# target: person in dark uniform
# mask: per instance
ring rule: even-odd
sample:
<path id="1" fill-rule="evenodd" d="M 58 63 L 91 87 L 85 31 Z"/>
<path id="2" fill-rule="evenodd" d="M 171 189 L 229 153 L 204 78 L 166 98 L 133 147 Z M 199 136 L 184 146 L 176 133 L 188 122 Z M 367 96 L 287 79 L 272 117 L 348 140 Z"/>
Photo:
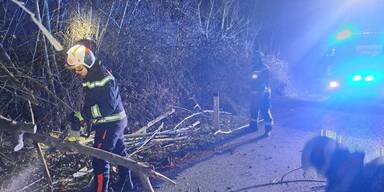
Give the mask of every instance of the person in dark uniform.
<path id="1" fill-rule="evenodd" d="M 313 138 L 306 143 L 302 153 L 301 160 L 303 170 L 307 172 L 310 168 L 314 168 L 319 174 L 327 178 L 327 185 L 325 191 L 328 192 L 380 192 L 384 191 L 384 157 L 379 157 L 367 163 L 364 163 L 364 158 L 365 154 L 362 152 L 352 152 L 345 147 L 338 143 L 333 139 L 322 136 L 318 136 Z"/>
<path id="2" fill-rule="evenodd" d="M 127 156 L 123 138 L 124 130 L 127 126 L 127 120 L 117 83 L 113 75 L 102 65 L 101 61 L 96 58 L 92 50 L 96 48 L 94 41 L 87 39 L 79 41 L 77 44 L 70 48 L 67 54 L 67 61 L 66 68 L 72 70 L 81 77 L 83 81 L 82 85 L 85 93 L 85 98 L 83 108 L 81 112 L 73 113 L 73 119 L 77 119 L 80 125 L 90 125 L 95 132 L 94 147 L 123 156 Z M 93 158 L 92 163 L 94 170 L 94 180 L 96 184 L 93 189 L 98 192 L 107 192 L 110 178 L 110 163 L 101 159 Z M 116 186 L 123 187 L 129 171 L 127 168 L 119 167 L 119 180 Z M 72 141 L 76 141 L 80 136 L 79 126 L 74 126 L 76 130 L 71 130 L 67 140 Z"/>
<path id="3" fill-rule="evenodd" d="M 250 114 L 250 118 L 249 129 L 253 131 L 258 131 L 258 125 L 259 113 L 264 122 L 265 127 L 265 131 L 264 136 L 270 136 L 272 130 L 273 120 L 271 112 L 271 106 L 270 102 L 271 94 L 271 90 L 269 82 L 270 82 L 270 70 L 268 66 L 262 62 L 262 58 L 263 54 L 257 51 L 254 56 L 252 65 L 251 84 L 251 99 Z"/>

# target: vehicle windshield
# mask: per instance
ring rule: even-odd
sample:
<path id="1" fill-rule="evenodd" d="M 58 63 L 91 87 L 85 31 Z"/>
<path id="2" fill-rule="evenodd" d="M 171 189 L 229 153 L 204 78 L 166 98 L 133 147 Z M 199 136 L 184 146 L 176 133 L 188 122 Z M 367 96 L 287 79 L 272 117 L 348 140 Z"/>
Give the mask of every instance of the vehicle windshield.
<path id="1" fill-rule="evenodd" d="M 355 73 L 359 73 L 377 71 L 381 71 L 384 65 L 384 43 L 380 37 L 376 35 L 356 35 L 347 40 L 338 42 L 335 46 L 328 51 L 326 64 L 327 68 L 327 74 L 333 76 L 347 76 Z"/>
<path id="2" fill-rule="evenodd" d="M 343 58 L 362 57 L 372 57 L 379 56 L 383 55 L 384 47 L 384 43 L 380 35 L 373 35 L 357 34 L 348 39 L 347 40 L 338 42 L 335 47 L 332 48 L 328 54 L 328 56 L 343 57 Z"/>
<path id="3" fill-rule="evenodd" d="M 355 55 L 368 56 L 375 56 L 382 55 L 383 53 L 383 45 L 381 44 L 363 44 L 361 45 L 357 45 L 353 48 L 355 48 Z"/>

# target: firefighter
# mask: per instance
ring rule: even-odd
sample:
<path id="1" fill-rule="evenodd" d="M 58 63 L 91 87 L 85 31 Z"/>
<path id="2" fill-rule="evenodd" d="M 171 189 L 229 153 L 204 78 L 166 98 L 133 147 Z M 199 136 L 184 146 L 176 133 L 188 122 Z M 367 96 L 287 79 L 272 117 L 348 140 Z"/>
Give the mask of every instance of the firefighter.
<path id="1" fill-rule="evenodd" d="M 311 168 L 314 168 L 319 174 L 327 178 L 326 192 L 380 192 L 384 191 L 384 158 L 382 157 L 377 158 L 366 164 L 364 164 L 364 158 L 365 154 L 362 152 L 351 152 L 345 147 L 338 143 L 333 139 L 327 138 L 329 137 L 318 136 L 307 142 L 303 150 L 301 159 L 303 171 L 307 171 Z"/>
<path id="2" fill-rule="evenodd" d="M 253 131 L 258 131 L 258 120 L 260 115 L 264 122 L 265 127 L 265 131 L 264 136 L 270 136 L 272 129 L 273 121 L 271 113 L 271 106 L 270 102 L 271 94 L 271 89 L 269 84 L 270 78 L 270 71 L 268 66 L 262 62 L 262 58 L 263 54 L 261 52 L 257 52 L 254 56 L 252 65 L 251 84 L 251 97 L 250 118 L 249 129 Z"/>
<path id="3" fill-rule="evenodd" d="M 72 122 L 77 122 L 78 126 L 72 126 L 75 128 L 69 131 L 68 141 L 76 141 L 80 138 L 80 127 L 91 126 L 95 132 L 94 147 L 126 157 L 127 153 L 124 144 L 123 136 L 125 127 L 127 126 L 127 120 L 117 83 L 114 77 L 102 64 L 100 60 L 96 58 L 93 51 L 96 46 L 95 42 L 89 39 L 83 39 L 68 50 L 66 68 L 73 71 L 80 76 L 83 81 L 82 85 L 85 94 L 85 98 L 82 111 L 72 113 Z M 92 190 L 99 192 L 104 192 L 108 191 L 110 175 L 110 163 L 101 159 L 93 158 L 92 163 L 95 175 L 94 177 L 95 185 Z M 123 187 L 129 170 L 123 167 L 119 167 L 119 180 L 116 186 Z"/>

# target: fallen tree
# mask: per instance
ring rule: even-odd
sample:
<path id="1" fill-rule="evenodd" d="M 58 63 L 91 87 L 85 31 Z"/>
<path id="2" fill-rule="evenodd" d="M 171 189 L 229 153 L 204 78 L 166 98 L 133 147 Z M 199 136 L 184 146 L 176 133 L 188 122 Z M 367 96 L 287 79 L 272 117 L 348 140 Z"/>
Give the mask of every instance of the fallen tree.
<path id="1" fill-rule="evenodd" d="M 149 177 L 155 177 L 164 181 L 171 182 L 169 183 L 176 184 L 176 183 L 167 177 L 153 170 L 151 166 L 144 164 L 146 163 L 139 162 L 129 158 L 120 156 L 106 151 L 88 146 L 77 143 L 62 141 L 59 139 L 54 138 L 50 136 L 45 135 L 36 133 L 37 134 L 28 134 L 27 137 L 32 140 L 39 143 L 43 143 L 52 147 L 54 147 L 64 152 L 75 152 L 101 159 L 103 159 L 115 164 L 126 167 L 135 172 L 139 176 L 142 183 L 146 191 L 154 191 L 154 190 L 150 182 Z"/>
<path id="2" fill-rule="evenodd" d="M 146 191 L 154 191 L 151 183 L 149 177 L 154 177 L 164 181 L 176 184 L 176 183 L 167 177 L 153 170 L 152 167 L 144 163 L 136 161 L 130 158 L 121 156 L 102 150 L 88 146 L 78 143 L 62 141 L 62 140 L 47 135 L 36 133 L 36 126 L 33 124 L 23 123 L 19 123 L 6 118 L 0 115 L 0 131 L 15 132 L 21 130 L 25 132 L 24 137 L 27 140 L 32 140 L 33 143 L 42 143 L 48 145 L 57 149 L 63 152 L 75 152 L 86 155 L 101 159 L 103 159 L 115 164 L 126 167 L 133 171 L 138 175 L 145 190 Z"/>
<path id="3" fill-rule="evenodd" d="M 32 134 L 36 133 L 36 125 L 35 125 L 31 123 L 24 122 L 20 122 L 14 121 L 5 117 L 1 115 L 0 116 L 0 131 L 7 131 L 19 133 L 23 132 L 28 133 L 32 133 Z"/>

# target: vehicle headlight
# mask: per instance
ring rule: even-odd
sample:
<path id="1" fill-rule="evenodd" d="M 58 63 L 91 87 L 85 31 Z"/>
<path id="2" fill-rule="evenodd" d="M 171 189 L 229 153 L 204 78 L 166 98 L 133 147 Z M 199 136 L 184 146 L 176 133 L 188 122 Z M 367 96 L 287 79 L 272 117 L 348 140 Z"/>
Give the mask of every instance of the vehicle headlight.
<path id="1" fill-rule="evenodd" d="M 374 81 L 375 79 L 375 77 L 371 75 L 367 75 L 369 76 L 366 76 L 364 80 L 368 82 L 369 81 Z"/>
<path id="2" fill-rule="evenodd" d="M 354 75 L 352 78 L 353 81 L 358 81 L 362 80 L 362 76 L 360 75 Z"/>
<path id="3" fill-rule="evenodd" d="M 337 81 L 330 81 L 328 85 L 329 87 L 329 88 L 333 89 L 339 87 L 339 82 Z"/>

